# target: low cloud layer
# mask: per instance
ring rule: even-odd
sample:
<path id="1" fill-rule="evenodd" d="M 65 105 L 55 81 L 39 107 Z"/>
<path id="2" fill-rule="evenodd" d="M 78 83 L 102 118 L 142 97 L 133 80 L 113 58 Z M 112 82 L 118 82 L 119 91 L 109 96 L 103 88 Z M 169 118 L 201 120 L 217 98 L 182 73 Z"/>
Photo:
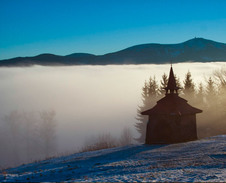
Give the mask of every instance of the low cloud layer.
<path id="1" fill-rule="evenodd" d="M 145 80 L 148 80 L 150 76 L 155 76 L 158 81 L 160 81 L 162 74 L 166 72 L 167 76 L 171 65 L 132 65 L 110 66 L 82 66 L 60 67 L 44 67 L 40 66 L 17 68 L 0 68 L 0 89 L 1 93 L 0 98 L 1 107 L 0 108 L 0 118 L 3 120 L 4 116 L 15 110 L 28 112 L 33 111 L 54 110 L 56 114 L 57 126 L 58 153 L 62 153 L 80 148 L 86 139 L 90 136 L 102 133 L 110 133 L 114 136 L 118 137 L 124 127 L 129 127 L 132 131 L 135 138 L 139 135 L 135 130 L 134 125 L 136 122 L 137 105 L 141 104 L 141 89 Z M 189 70 L 191 73 L 195 83 L 203 81 L 205 77 L 209 77 L 213 71 L 222 67 L 225 63 L 216 62 L 218 63 L 193 63 L 173 64 L 175 74 L 179 77 L 182 83 L 186 72 Z"/>

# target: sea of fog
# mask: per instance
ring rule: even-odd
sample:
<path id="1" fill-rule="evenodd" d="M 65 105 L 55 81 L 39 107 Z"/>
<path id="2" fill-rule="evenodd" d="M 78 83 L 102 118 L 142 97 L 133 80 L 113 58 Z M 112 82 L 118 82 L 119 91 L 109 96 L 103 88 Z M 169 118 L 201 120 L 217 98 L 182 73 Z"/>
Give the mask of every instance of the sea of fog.
<path id="1" fill-rule="evenodd" d="M 170 65 L 165 65 L 119 65 L 97 66 L 68 66 L 46 67 L 41 66 L 8 68 L 0 67 L 0 102 L 1 106 L 0 113 L 0 119 L 14 110 L 23 111 L 35 111 L 52 110 L 56 111 L 58 151 L 62 152 L 74 150 L 80 147 L 90 137 L 103 133 L 110 133 L 115 137 L 119 136 L 123 128 L 127 127 L 131 129 L 134 137 L 139 137 L 134 127 L 136 122 L 137 106 L 141 104 L 141 90 L 144 83 L 151 76 L 155 76 L 159 82 L 163 73 L 169 74 Z M 204 82 L 205 79 L 212 75 L 213 71 L 219 69 L 226 64 L 226 62 L 216 62 L 214 63 L 186 63 L 173 65 L 174 73 L 179 77 L 181 82 L 183 81 L 186 73 L 190 70 L 195 83 Z"/>

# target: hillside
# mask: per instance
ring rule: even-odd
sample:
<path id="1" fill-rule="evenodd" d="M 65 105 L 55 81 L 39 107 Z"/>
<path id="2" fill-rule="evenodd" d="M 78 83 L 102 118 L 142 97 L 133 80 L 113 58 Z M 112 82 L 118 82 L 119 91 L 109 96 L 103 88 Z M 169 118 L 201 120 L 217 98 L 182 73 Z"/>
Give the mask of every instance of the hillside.
<path id="1" fill-rule="evenodd" d="M 37 56 L 31 57 L 20 57 L 4 60 L 0 60 L 0 66 L 21 66 L 44 65 L 96 65 L 119 64 L 160 64 L 169 63 L 171 59 L 174 63 L 191 61 L 194 62 L 203 62 L 222 61 L 226 61 L 226 44 L 213 41 L 201 38 L 195 38 L 184 42 L 176 44 L 145 44 L 133 46 L 123 50 L 103 55 L 96 55 L 85 53 L 73 53 L 69 55 L 64 56 L 49 54 L 42 54 Z"/>
<path id="2" fill-rule="evenodd" d="M 204 182 L 208 181 L 217 182 L 226 182 L 226 135 L 222 135 L 192 142 L 168 145 L 134 145 L 83 153 L 79 153 L 64 157 L 47 160 L 25 165 L 15 168 L 4 170 L 3 169 L 0 175 L 0 182 L 13 182 L 18 181 L 23 182 L 27 181 L 32 182 L 66 181 L 70 182 L 91 181 L 99 181 L 108 182 L 125 181 L 129 182 L 140 181 L 168 181 L 178 182 L 182 181 L 189 182 Z"/>

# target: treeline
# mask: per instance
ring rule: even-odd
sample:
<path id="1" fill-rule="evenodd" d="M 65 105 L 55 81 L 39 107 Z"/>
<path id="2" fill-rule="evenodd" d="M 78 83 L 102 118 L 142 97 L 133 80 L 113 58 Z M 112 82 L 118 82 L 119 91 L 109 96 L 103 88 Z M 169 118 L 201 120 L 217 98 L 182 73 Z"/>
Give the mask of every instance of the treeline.
<path id="1" fill-rule="evenodd" d="M 31 112 L 23 112 L 14 111 L 4 116 L 0 121 L 0 142 L 1 146 L 0 151 L 0 168 L 19 165 L 19 164 L 24 163 L 32 162 L 36 160 L 47 158 L 54 155 L 56 148 L 56 127 L 55 112 L 53 111 Z"/>
<path id="2" fill-rule="evenodd" d="M 226 134 L 226 68 L 222 68 L 222 69 L 215 71 L 208 79 L 204 78 L 204 82 L 200 83 L 194 83 L 191 72 L 188 71 L 185 75 L 184 80 L 181 82 L 179 77 L 175 76 L 177 86 L 181 88 L 179 91 L 179 96 L 188 100 L 188 103 L 195 107 L 203 110 L 203 113 L 197 115 L 197 123 L 198 137 L 201 138 L 216 135 L 222 134 Z M 139 142 L 143 143 L 145 139 L 147 120 L 148 122 L 148 117 L 140 114 L 140 112 L 144 111 L 154 106 L 160 98 L 164 97 L 165 93 L 164 89 L 167 85 L 168 81 L 168 76 L 164 73 L 161 79 L 159 84 L 155 77 L 150 77 L 149 81 L 145 81 L 142 91 L 141 98 L 142 96 L 142 105 L 138 106 L 137 113 L 137 118 L 138 122 L 134 125 L 141 136 L 135 140 Z"/>

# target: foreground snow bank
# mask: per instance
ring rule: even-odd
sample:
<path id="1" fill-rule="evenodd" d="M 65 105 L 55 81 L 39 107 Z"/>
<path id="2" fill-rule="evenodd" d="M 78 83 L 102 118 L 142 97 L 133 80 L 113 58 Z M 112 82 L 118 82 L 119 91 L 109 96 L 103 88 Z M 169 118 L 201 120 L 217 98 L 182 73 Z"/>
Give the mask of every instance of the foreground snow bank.
<path id="1" fill-rule="evenodd" d="M 62 181 L 74 182 L 81 181 L 101 181 L 108 182 L 125 181 L 129 182 L 133 181 L 184 181 L 188 182 L 193 181 L 197 182 L 201 181 L 226 182 L 226 134 L 197 141 L 168 145 L 133 145 L 122 147 L 89 152 L 79 153 L 69 156 L 47 160 L 25 165 L 15 168 L 5 170 L 0 173 L 0 182 L 4 182 L 27 181 L 31 182 Z"/>

